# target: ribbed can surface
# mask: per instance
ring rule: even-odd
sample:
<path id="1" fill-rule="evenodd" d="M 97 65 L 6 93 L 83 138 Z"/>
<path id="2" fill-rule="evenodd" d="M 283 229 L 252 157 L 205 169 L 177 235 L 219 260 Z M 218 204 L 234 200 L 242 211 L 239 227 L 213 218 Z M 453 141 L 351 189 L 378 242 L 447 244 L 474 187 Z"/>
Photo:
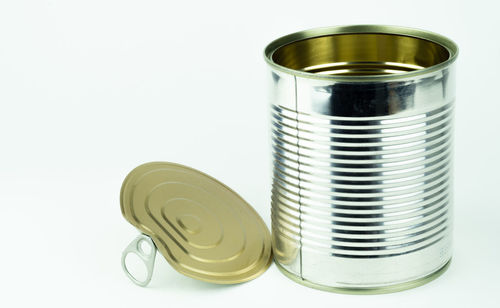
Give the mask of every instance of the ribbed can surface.
<path id="1" fill-rule="evenodd" d="M 455 85 L 453 61 L 457 53 L 456 44 L 442 37 L 419 30 L 379 26 L 350 26 L 307 31 L 282 38 L 270 44 L 266 50 L 266 57 L 271 67 L 271 105 L 273 162 L 272 215 L 273 246 L 276 263 L 289 275 L 310 286 L 334 290 L 342 289 L 391 291 L 419 280 L 423 281 L 444 267 L 451 259 L 452 163 L 452 129 Z M 376 45 L 380 40 L 387 50 L 375 45 L 374 52 L 360 55 L 354 48 L 352 61 L 342 46 L 360 44 L 365 48 L 370 41 Z M 400 56 L 391 54 L 391 47 L 413 49 Z M 338 41 L 313 41 L 318 37 L 322 39 L 329 36 L 344 36 Z M 405 41 L 399 42 L 397 36 L 418 40 L 413 47 Z M 327 52 L 345 55 L 339 59 L 329 56 L 316 59 Z M 345 34 L 352 35 L 351 44 Z M 426 47 L 429 51 L 419 55 Z M 389 57 L 379 56 L 385 52 Z"/>

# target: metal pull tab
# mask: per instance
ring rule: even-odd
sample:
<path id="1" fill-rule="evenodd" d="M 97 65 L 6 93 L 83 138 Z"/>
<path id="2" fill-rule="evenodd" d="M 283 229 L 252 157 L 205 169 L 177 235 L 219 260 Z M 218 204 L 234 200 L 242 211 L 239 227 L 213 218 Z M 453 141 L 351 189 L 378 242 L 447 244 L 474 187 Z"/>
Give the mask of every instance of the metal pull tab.
<path id="1" fill-rule="evenodd" d="M 144 234 L 140 234 L 129 244 L 123 252 L 121 260 L 123 270 L 130 280 L 136 284 L 143 287 L 147 285 L 151 280 L 153 272 L 156 253 L 157 249 L 154 243 L 150 237 Z M 127 267 L 126 262 L 126 258 L 129 253 L 133 253 L 139 257 L 143 261 L 145 265 L 147 270 L 147 274 L 146 278 L 142 281 L 139 280 L 131 274 Z M 149 251 L 146 249 L 149 245 Z"/>

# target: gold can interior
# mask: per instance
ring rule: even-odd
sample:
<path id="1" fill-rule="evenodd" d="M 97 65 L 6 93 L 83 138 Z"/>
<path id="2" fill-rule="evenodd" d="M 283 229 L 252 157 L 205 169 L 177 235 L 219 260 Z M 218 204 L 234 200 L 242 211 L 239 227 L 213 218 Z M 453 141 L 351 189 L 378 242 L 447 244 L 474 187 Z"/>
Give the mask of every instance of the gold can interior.
<path id="1" fill-rule="evenodd" d="M 395 74 L 404 73 L 430 67 L 443 62 L 450 58 L 450 52 L 443 46 L 428 40 L 404 35 L 380 33 L 350 33 L 346 34 L 337 34 L 314 37 L 292 42 L 276 49 L 272 55 L 272 62 L 290 69 L 323 75 L 362 76 Z"/>

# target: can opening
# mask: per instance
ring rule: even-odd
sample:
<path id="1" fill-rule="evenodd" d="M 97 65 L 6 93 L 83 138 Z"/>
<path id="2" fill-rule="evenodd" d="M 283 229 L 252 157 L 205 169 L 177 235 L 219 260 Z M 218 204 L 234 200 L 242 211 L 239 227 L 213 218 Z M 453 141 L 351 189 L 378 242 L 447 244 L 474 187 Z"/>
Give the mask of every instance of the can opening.
<path id="1" fill-rule="evenodd" d="M 277 48 L 272 55 L 272 61 L 287 68 L 322 75 L 364 76 L 373 75 L 383 75 L 404 73 L 429 67 L 443 62 L 450 58 L 450 52 L 443 46 L 428 40 L 405 35 L 381 33 L 349 33 L 347 34 L 336 34 L 309 38 L 293 42 Z"/>

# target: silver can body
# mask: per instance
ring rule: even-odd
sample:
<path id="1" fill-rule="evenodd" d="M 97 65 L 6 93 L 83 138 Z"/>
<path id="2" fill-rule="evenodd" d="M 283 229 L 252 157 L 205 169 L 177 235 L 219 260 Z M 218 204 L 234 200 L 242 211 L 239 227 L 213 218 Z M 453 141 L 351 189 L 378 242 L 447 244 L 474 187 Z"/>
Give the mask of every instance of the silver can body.
<path id="1" fill-rule="evenodd" d="M 267 47 L 265 55 L 270 67 L 273 164 L 272 215 L 273 248 L 276 263 L 286 275 L 303 284 L 332 291 L 391 292 L 425 283 L 446 267 L 451 258 L 452 226 L 452 134 L 455 93 L 455 59 L 458 51 L 454 43 L 440 36 L 428 32 L 405 28 L 378 26 L 349 26 L 319 29 L 297 33 L 277 40 Z M 438 44 L 413 47 L 415 55 L 410 62 L 405 64 L 408 55 L 393 56 L 390 48 L 407 48 L 407 41 L 388 43 L 385 34 L 409 37 Z M 374 46 L 372 52 L 359 56 L 355 48 L 340 50 L 337 45 L 357 44 L 355 35 L 379 33 L 384 35 L 361 38 L 360 49 L 380 39 L 390 55 L 378 62 L 382 47 Z M 318 65 L 311 59 L 330 50 L 344 55 L 334 62 L 323 57 Z M 314 42 L 316 37 L 354 34 L 352 39 L 341 37 L 342 41 Z M 349 52 L 354 54 L 354 61 L 348 62 Z M 431 61 L 421 60 L 424 56 L 435 58 Z M 391 57 L 399 58 L 399 64 L 391 61 Z M 301 57 L 310 57 L 303 63 Z"/>

